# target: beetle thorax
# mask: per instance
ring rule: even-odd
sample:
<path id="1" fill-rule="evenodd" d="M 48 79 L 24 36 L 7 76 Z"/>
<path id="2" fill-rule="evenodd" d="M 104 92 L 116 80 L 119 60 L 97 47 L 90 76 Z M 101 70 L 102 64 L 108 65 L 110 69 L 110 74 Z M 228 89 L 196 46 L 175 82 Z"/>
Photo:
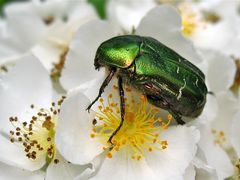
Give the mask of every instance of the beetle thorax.
<path id="1" fill-rule="evenodd" d="M 95 60 L 95 67 L 100 66 L 104 66 L 120 68 L 126 68 L 130 66 L 138 55 L 140 47 L 141 42 L 141 38 L 138 36 L 132 36 L 128 35 L 130 36 L 121 36 L 115 37 L 104 42 L 100 45 L 96 53 Z"/>

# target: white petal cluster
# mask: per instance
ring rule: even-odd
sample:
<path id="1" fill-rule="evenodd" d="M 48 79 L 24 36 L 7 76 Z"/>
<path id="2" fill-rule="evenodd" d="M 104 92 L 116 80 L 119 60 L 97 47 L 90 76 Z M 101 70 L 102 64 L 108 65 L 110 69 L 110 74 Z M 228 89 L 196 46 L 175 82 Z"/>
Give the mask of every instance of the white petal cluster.
<path id="1" fill-rule="evenodd" d="M 89 1 L 83 0 L 31 0 L 22 2 L 18 1 L 4 5 L 3 14 L 0 20 L 0 179 L 55 180 L 61 179 L 68 180 L 131 180 L 136 179 L 143 180 L 147 179 L 152 180 L 222 180 L 227 178 L 240 179 L 240 102 L 239 98 L 240 86 L 240 2 L 220 0 L 202 1 L 132 0 L 108 0 L 105 7 L 106 17 L 103 21 L 98 17 L 97 12 Z M 109 72 L 108 68 L 101 67 L 97 72 L 94 66 L 95 53 L 101 43 L 113 37 L 128 34 L 152 37 L 170 48 L 199 68 L 204 74 L 208 91 L 206 103 L 202 113 L 196 118 L 183 117 L 186 125 L 176 125 L 173 116 L 166 111 L 148 103 L 146 97 L 129 84 L 124 84 L 126 110 L 122 127 L 109 142 L 110 136 L 117 128 L 121 119 L 121 113 L 117 77 L 113 77 L 101 96 L 88 112 L 87 108 L 99 93 L 99 89 Z"/>

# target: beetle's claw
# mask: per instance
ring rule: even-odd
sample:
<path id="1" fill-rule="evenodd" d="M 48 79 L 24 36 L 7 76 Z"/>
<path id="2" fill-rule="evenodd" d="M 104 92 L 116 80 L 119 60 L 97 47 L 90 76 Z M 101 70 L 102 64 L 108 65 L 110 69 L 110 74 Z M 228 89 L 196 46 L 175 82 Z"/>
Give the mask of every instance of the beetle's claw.
<path id="1" fill-rule="evenodd" d="M 91 105 L 89 105 L 86 109 L 88 112 L 89 113 L 90 113 Z"/>
<path id="2" fill-rule="evenodd" d="M 112 137 L 110 137 L 108 141 L 109 144 L 110 142 L 112 149 L 114 147 L 114 143 L 112 141 Z"/>
<path id="3" fill-rule="evenodd" d="M 112 144 L 111 145 L 109 148 L 109 151 L 111 151 L 114 147 L 116 145 Z"/>
<path id="4" fill-rule="evenodd" d="M 110 137 L 108 140 L 108 144 L 109 142 L 112 146 L 113 144 L 112 139 Z"/>

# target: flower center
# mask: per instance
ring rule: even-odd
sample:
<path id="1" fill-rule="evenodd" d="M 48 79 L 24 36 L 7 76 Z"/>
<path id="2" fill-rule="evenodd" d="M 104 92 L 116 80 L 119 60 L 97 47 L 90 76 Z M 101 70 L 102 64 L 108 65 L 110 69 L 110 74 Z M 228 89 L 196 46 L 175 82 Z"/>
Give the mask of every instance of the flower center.
<path id="1" fill-rule="evenodd" d="M 8 71 L 8 70 L 7 66 L 3 65 L 1 65 L 0 68 L 0 73 L 3 72 L 3 73 L 7 73 Z"/>
<path id="2" fill-rule="evenodd" d="M 189 37 L 193 35 L 199 27 L 205 27 L 202 25 L 204 25 L 203 21 L 200 16 L 200 13 L 199 13 L 193 9 L 190 5 L 185 3 L 181 3 L 178 7 L 179 10 L 181 14 L 182 22 L 182 32 L 185 36 Z"/>
<path id="3" fill-rule="evenodd" d="M 168 144 L 167 140 L 161 140 L 159 132 L 162 130 L 167 129 L 172 119 L 171 115 L 168 116 L 168 121 L 164 122 L 159 116 L 157 108 L 149 104 L 148 103 L 146 97 L 142 95 L 137 101 L 134 100 L 133 93 L 131 93 L 131 89 L 126 88 L 127 98 L 125 98 L 126 110 L 123 126 L 113 138 L 113 148 L 107 155 L 110 159 L 113 155 L 115 153 L 122 150 L 126 150 L 128 156 L 135 160 L 139 160 L 143 158 L 145 154 L 157 150 L 163 150 L 167 148 Z M 96 117 L 94 121 L 92 130 L 91 137 L 100 139 L 105 145 L 109 138 L 119 125 L 121 119 L 120 112 L 119 103 L 115 103 L 112 92 L 108 96 L 107 101 L 102 98 L 99 100 L 100 104 L 98 107 L 98 111 Z M 114 86 L 113 90 L 118 88 Z M 104 146 L 103 149 L 107 149 Z M 127 95 L 131 94 L 131 96 Z"/>
<path id="4" fill-rule="evenodd" d="M 235 172 L 232 178 L 233 179 L 239 180 L 240 178 L 240 159 L 238 159 L 235 163 Z"/>
<path id="5" fill-rule="evenodd" d="M 238 92 L 240 85 L 240 58 L 239 58 L 235 60 L 235 62 L 237 69 L 235 76 L 234 82 L 230 89 L 234 92 L 237 93 L 238 93 Z"/>
<path id="6" fill-rule="evenodd" d="M 51 79 L 55 81 L 58 81 L 61 75 L 61 73 L 65 63 L 66 57 L 67 54 L 69 49 L 67 48 L 69 47 L 60 47 L 61 50 L 62 48 L 62 55 L 61 53 L 60 58 L 58 62 L 59 63 L 55 63 L 54 62 L 53 67 L 51 70 Z"/>
<path id="7" fill-rule="evenodd" d="M 205 20 L 206 21 L 213 24 L 216 23 L 218 23 L 221 19 L 221 17 L 216 13 L 212 11 L 204 11 L 202 12 Z"/>
<path id="8" fill-rule="evenodd" d="M 65 97 L 61 97 L 63 98 L 58 101 L 57 105 L 53 102 L 50 109 L 41 109 L 32 117 L 30 121 L 19 121 L 18 117 L 10 117 L 9 119 L 14 128 L 15 129 L 10 131 L 10 142 L 15 143 L 22 145 L 26 154 L 26 157 L 31 160 L 37 160 L 42 157 L 46 157 L 46 162 L 49 163 L 53 160 L 55 164 L 59 162 L 59 160 L 55 158 L 56 153 L 56 149 L 54 141 L 55 135 L 55 130 L 56 124 L 58 120 L 58 114 L 60 111 L 59 107 L 60 107 Z M 31 109 L 35 109 L 35 105 L 31 105 Z"/>
<path id="9" fill-rule="evenodd" d="M 212 129 L 212 133 L 214 137 L 214 143 L 220 145 L 222 148 L 224 145 L 224 144 L 226 141 L 225 133 L 224 132 L 220 130 Z"/>

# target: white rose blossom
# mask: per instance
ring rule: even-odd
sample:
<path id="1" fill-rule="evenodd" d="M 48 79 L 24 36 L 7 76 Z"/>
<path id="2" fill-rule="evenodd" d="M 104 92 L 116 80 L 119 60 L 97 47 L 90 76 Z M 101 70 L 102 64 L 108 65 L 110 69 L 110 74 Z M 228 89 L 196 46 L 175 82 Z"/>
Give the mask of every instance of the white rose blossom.
<path id="1" fill-rule="evenodd" d="M 4 9 L 6 28 L 5 33 L 0 36 L 0 65 L 5 64 L 13 63 L 18 56 L 26 52 L 30 51 L 40 59 L 46 69 L 50 71 L 53 67 L 54 64 L 58 64 L 65 56 L 68 50 L 68 45 L 77 29 L 83 24 L 98 17 L 93 7 L 85 1 L 79 0 L 57 0 L 49 1 L 33 0 L 28 2 L 19 2 L 11 3 L 5 6 Z"/>
<path id="2" fill-rule="evenodd" d="M 76 166 L 68 163 L 58 152 L 55 145 L 55 128 L 58 122 L 58 116 L 63 98 L 58 101 L 56 99 L 57 95 L 53 92 L 51 81 L 47 72 L 37 58 L 30 54 L 28 54 L 23 56 L 17 61 L 15 66 L 9 70 L 9 73 L 0 75 L 0 96 L 1 100 L 0 107 L 1 111 L 0 116 L 0 158 L 1 166 L 0 171 L 4 171 L 8 166 L 9 171 L 1 173 L 0 177 L 7 177 L 7 180 L 18 176 L 18 179 L 46 179 L 73 178 L 78 173 L 84 170 L 85 166 Z M 46 174 L 42 171 L 46 168 Z"/>
<path id="3" fill-rule="evenodd" d="M 104 95 L 99 101 L 98 107 L 97 105 L 90 114 L 86 109 L 90 102 L 90 100 L 78 90 L 75 90 L 70 93 L 62 106 L 59 123 L 57 127 L 56 139 L 56 143 L 62 155 L 68 160 L 76 164 L 80 164 L 93 163 L 93 168 L 87 170 L 82 174 L 80 174 L 79 179 L 124 179 L 129 180 L 134 178 L 143 179 L 183 179 L 182 175 L 194 156 L 196 151 L 196 144 L 199 138 L 198 130 L 194 128 L 182 126 L 172 127 L 168 127 L 173 118 L 169 114 L 169 119 L 165 121 L 157 117 L 159 111 L 154 107 L 147 104 L 146 98 L 142 96 L 138 103 L 132 100 L 137 97 L 126 96 L 126 102 L 127 106 L 124 125 L 114 137 L 113 142 L 115 145 L 111 147 L 111 144 L 107 142 L 111 134 L 117 128 L 120 121 L 120 111 L 118 105 L 119 104 L 117 87 L 113 86 L 112 90 L 108 95 Z M 101 161 L 97 165 L 96 160 Z M 89 91 L 95 87 L 94 85 Z M 147 106 L 149 109 L 146 111 Z"/>
<path id="4" fill-rule="evenodd" d="M 183 32 L 188 38 L 192 40 L 196 47 L 201 48 L 218 51 L 225 55 L 233 57 L 238 58 L 240 54 L 239 53 L 240 37 L 239 33 L 238 28 L 240 21 L 237 5 L 240 2 L 234 1 L 227 1 L 222 0 L 213 2 L 210 3 L 205 1 L 201 1 L 197 3 L 183 3 L 178 6 L 182 16 Z"/>
<path id="5" fill-rule="evenodd" d="M 200 50 L 203 58 L 207 64 L 208 68 L 206 74 L 206 78 L 208 85 L 208 90 L 214 93 L 208 97 L 210 98 L 214 98 L 213 104 L 209 106 L 206 105 L 205 109 L 207 112 L 202 114 L 198 119 L 197 117 L 197 123 L 195 123 L 201 132 L 201 136 L 199 144 L 199 148 L 203 151 L 206 161 L 211 167 L 216 169 L 218 179 L 224 179 L 228 177 L 233 175 L 234 169 L 230 159 L 227 152 L 231 148 L 230 141 L 230 123 L 234 115 L 237 111 L 239 105 L 230 88 L 233 83 L 236 71 L 235 63 L 232 59 L 225 55 L 216 51 L 204 50 Z M 222 81 L 216 81 L 216 79 L 220 79 Z"/>
<path id="6" fill-rule="evenodd" d="M 141 2 L 135 1 L 134 0 L 126 1 L 122 0 L 118 1 L 110 0 L 108 4 L 107 9 L 109 19 L 119 31 L 123 30 L 129 32 L 133 29 L 137 27 L 140 21 L 144 15 L 154 7 L 164 3 L 168 3 L 178 8 L 181 15 L 182 21 L 182 31 L 185 36 L 192 40 L 196 47 L 205 48 L 220 51 L 225 54 L 230 55 L 235 57 L 239 57 L 240 48 L 240 34 L 238 28 L 240 21 L 238 9 L 239 5 L 239 1 L 227 1 L 223 0 L 215 1 L 201 1 L 197 2 L 193 1 L 167 1 L 161 0 L 157 1 L 153 0 L 141 0 Z M 126 16 L 131 17 L 126 19 Z"/>

